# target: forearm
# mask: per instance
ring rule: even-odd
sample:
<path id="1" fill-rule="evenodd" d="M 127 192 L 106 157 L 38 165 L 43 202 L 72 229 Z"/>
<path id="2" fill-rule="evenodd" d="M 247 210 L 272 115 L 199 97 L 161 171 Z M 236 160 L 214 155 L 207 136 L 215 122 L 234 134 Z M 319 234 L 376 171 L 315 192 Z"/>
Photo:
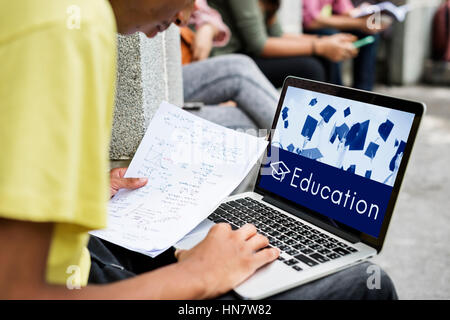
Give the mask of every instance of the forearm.
<path id="1" fill-rule="evenodd" d="M 361 20 L 357 18 L 353 18 L 349 16 L 343 15 L 334 15 L 329 17 L 323 17 L 319 16 L 312 22 L 308 25 L 308 29 L 315 30 L 325 28 L 332 28 L 340 30 L 352 30 L 361 28 Z"/>
<path id="2" fill-rule="evenodd" d="M 269 58 L 270 57 L 280 57 L 297 56 L 312 55 L 314 52 L 314 39 L 317 37 L 300 36 L 296 36 L 291 35 L 287 36 L 284 36 L 280 38 L 273 37 L 269 37 L 266 42 L 261 53 L 261 57 Z"/>
<path id="3" fill-rule="evenodd" d="M 137 300 L 144 299 L 149 300 L 156 299 L 160 300 L 173 299 L 201 299 L 206 297 L 206 287 L 203 278 L 194 276 L 197 272 L 188 266 L 189 264 L 176 263 L 129 279 L 116 282 L 111 284 L 97 285 L 89 285 L 80 289 L 74 289 L 70 290 L 63 286 L 45 284 L 28 286 L 16 292 L 12 292 L 9 298 L 32 299 L 54 299 L 107 300 L 113 299 L 124 300 Z"/>

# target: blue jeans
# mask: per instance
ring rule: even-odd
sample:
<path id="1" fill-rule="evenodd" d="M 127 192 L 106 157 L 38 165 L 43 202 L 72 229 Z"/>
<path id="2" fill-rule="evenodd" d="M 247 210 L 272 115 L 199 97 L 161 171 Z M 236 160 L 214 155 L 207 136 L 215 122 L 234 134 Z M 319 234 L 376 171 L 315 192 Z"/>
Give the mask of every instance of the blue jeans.
<path id="1" fill-rule="evenodd" d="M 354 58 L 353 65 L 353 87 L 359 89 L 370 91 L 373 90 L 375 79 L 376 61 L 376 57 L 379 40 L 379 35 L 374 35 L 376 41 L 372 44 L 361 47 L 358 56 Z M 336 63 L 329 61 L 325 61 L 326 68 L 328 73 L 328 81 L 333 84 L 342 85 L 342 78 L 341 63 Z M 333 28 L 323 28 L 325 29 L 313 30 L 307 30 L 306 33 L 322 35 L 331 35 L 343 32 Z M 345 32 L 353 34 L 360 39 L 365 37 L 368 35 L 358 31 L 347 31 Z"/>

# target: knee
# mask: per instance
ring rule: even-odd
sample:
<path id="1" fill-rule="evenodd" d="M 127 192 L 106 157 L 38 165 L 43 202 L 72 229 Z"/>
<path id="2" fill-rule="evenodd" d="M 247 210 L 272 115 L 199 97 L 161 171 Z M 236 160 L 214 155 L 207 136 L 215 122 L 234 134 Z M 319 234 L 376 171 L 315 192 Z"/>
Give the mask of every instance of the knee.
<path id="1" fill-rule="evenodd" d="M 247 76 L 251 73 L 260 70 L 256 64 L 253 59 L 246 55 L 242 54 L 232 54 L 224 56 L 224 60 L 223 62 L 227 67 L 230 70 L 230 74 L 241 76 Z"/>
<path id="2" fill-rule="evenodd" d="M 359 292 L 361 292 L 361 299 L 376 300 L 394 300 L 398 299 L 397 293 L 394 284 L 392 280 L 386 272 L 377 265 L 367 262 L 361 264 L 356 267 L 355 274 L 358 279 L 354 282 L 357 283 L 359 287 Z"/>

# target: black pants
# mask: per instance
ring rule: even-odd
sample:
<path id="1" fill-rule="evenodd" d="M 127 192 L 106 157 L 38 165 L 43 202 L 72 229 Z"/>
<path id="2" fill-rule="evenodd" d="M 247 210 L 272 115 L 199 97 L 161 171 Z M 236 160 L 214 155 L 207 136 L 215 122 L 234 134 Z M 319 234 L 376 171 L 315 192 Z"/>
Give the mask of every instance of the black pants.
<path id="1" fill-rule="evenodd" d="M 377 289 L 369 289 L 367 286 L 367 281 L 369 274 L 367 273 L 368 267 L 373 266 L 370 262 L 365 262 L 331 275 L 270 297 L 270 299 L 279 300 L 342 299 L 394 300 L 398 298 L 395 288 L 390 278 L 384 271 L 380 269 L 380 287 Z M 176 262 L 173 248 L 166 251 L 154 259 L 107 242 L 93 236 L 91 236 L 88 246 L 91 257 L 91 268 L 89 278 L 89 283 L 104 284 L 126 279 L 157 268 Z M 222 300 L 237 299 L 237 297 L 232 291 L 217 298 Z"/>
<path id="2" fill-rule="evenodd" d="M 298 56 L 294 57 L 272 58 L 254 58 L 254 60 L 263 73 L 276 88 L 282 87 L 284 81 L 287 76 L 293 76 L 320 81 L 326 81 L 326 71 L 323 63 L 320 59 L 313 57 Z"/>
<path id="3" fill-rule="evenodd" d="M 174 255 L 174 249 L 172 248 L 164 252 L 155 259 L 133 251 L 128 250 L 124 248 L 98 238 L 92 235 L 87 246 L 91 256 L 91 268 L 88 283 L 104 284 L 126 279 L 167 265 L 176 262 Z"/>

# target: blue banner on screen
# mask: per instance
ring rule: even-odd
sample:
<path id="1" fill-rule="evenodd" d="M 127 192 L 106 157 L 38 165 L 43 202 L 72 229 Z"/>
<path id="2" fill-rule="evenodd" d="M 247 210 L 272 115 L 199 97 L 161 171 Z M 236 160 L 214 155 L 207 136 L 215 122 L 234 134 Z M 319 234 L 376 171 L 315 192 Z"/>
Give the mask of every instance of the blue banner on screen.
<path id="1" fill-rule="evenodd" d="M 268 157 L 269 162 L 263 173 L 258 186 L 374 237 L 378 237 L 412 126 L 415 114 L 292 87 L 288 87 L 276 128 L 271 141 L 272 153 L 279 157 Z"/>
<path id="2" fill-rule="evenodd" d="M 284 150 L 273 147 L 272 153 L 279 152 L 279 161 L 270 163 L 272 174 L 261 176 L 259 186 L 280 195 L 289 200 L 302 205 L 372 236 L 378 237 L 393 187 L 342 170 L 338 170 L 330 166 Z"/>

